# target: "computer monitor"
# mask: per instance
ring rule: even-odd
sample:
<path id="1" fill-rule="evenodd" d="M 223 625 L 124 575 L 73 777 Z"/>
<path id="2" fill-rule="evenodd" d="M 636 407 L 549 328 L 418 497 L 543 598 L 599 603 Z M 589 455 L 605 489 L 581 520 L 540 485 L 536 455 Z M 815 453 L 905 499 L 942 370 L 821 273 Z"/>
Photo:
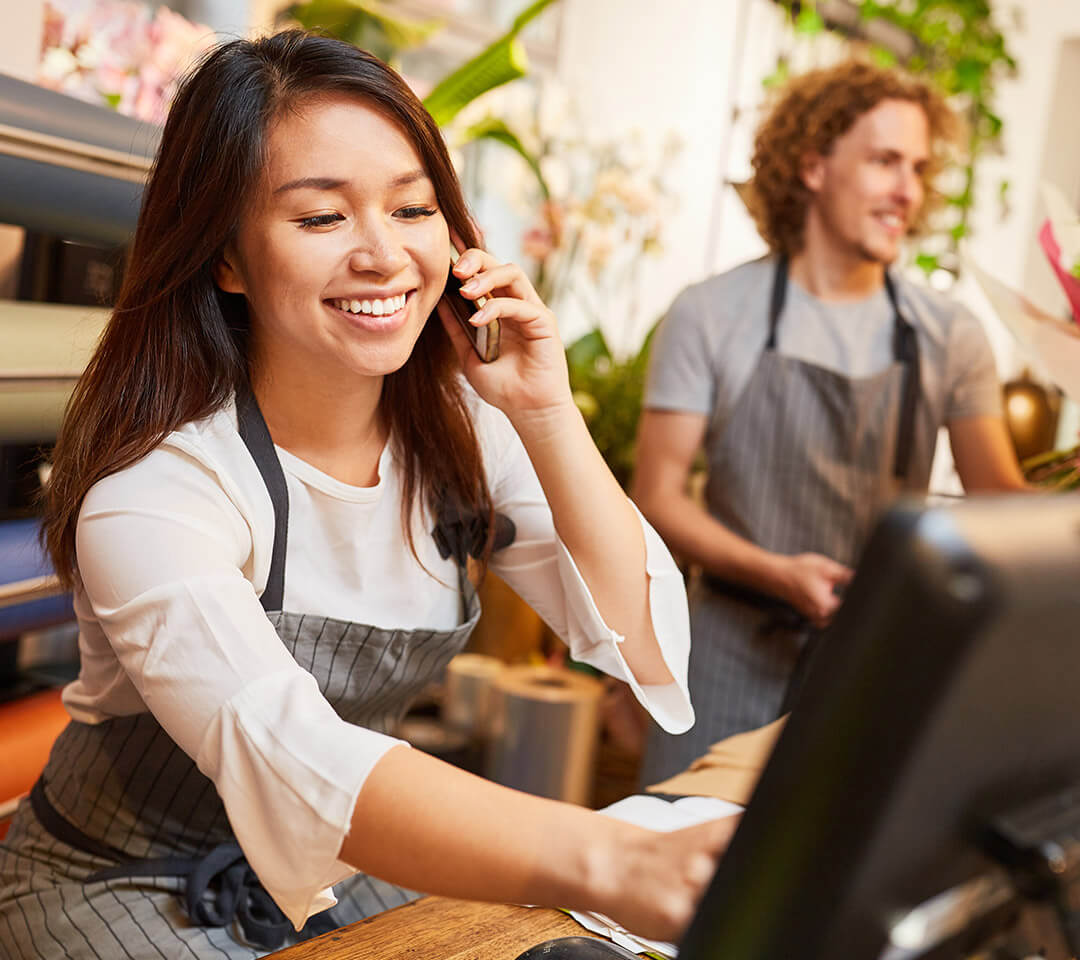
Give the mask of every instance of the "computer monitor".
<path id="1" fill-rule="evenodd" d="M 1000 828 L 1061 841 L 1056 867 L 1067 881 L 1080 856 L 1080 497 L 1005 496 L 938 508 L 896 507 L 873 534 L 835 620 L 819 641 L 805 684 L 741 822 L 680 948 L 680 960 L 845 960 L 967 957 L 973 943 L 1013 920 L 1018 899 L 987 850 L 987 825 L 1004 813 Z M 1035 943 L 1051 958 L 1067 954 L 1054 943 Z"/>

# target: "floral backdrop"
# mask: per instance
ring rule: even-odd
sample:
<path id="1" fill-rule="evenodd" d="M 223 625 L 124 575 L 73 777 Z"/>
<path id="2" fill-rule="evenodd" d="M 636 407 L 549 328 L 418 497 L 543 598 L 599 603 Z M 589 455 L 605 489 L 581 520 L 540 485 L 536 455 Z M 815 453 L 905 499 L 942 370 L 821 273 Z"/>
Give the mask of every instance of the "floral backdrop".
<path id="1" fill-rule="evenodd" d="M 47 0 L 41 58 L 37 82 L 41 85 L 156 124 L 163 123 L 178 78 L 204 49 L 211 45 L 215 35 L 210 28 L 193 23 L 162 5 L 155 12 L 147 5 L 129 0 Z"/>

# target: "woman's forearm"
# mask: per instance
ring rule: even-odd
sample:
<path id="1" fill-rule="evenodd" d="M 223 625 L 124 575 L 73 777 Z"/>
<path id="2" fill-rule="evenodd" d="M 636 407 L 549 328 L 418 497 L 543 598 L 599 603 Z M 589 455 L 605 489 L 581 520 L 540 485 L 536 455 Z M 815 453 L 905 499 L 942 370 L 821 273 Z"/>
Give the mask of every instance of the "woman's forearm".
<path id="1" fill-rule="evenodd" d="M 569 400 L 561 408 L 511 417 L 531 460 L 552 512 L 556 531 L 573 558 L 605 622 L 625 638 L 621 652 L 639 682 L 645 684 L 669 684 L 673 679 L 657 645 L 650 612 L 645 540 L 639 518 L 598 451 L 576 406 Z"/>
<path id="2" fill-rule="evenodd" d="M 403 745 L 389 750 L 376 764 L 362 787 L 339 858 L 357 869 L 411 889 L 450 897 L 593 910 L 610 916 L 642 935 L 676 940 L 687 921 L 735 827 L 735 820 L 714 821 L 671 834 L 658 834 L 573 805 L 524 794 L 474 776 Z"/>
<path id="3" fill-rule="evenodd" d="M 584 886 L 591 871 L 590 851 L 566 839 L 579 836 L 580 819 L 591 816 L 586 809 L 539 798 L 503 787 L 450 766 L 417 750 L 399 747 L 390 750 L 375 766 L 361 790 L 350 831 L 342 846 L 341 859 L 361 870 L 412 889 L 453 897 L 558 906 L 585 900 Z"/>

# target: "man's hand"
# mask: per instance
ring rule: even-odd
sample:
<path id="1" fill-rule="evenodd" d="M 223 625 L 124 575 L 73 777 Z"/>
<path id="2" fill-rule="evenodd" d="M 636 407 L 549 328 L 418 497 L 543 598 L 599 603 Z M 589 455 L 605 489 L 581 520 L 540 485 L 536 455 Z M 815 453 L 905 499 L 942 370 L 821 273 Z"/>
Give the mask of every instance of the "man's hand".
<path id="1" fill-rule="evenodd" d="M 839 588 L 846 587 L 855 571 L 823 555 L 812 553 L 783 557 L 780 568 L 777 594 L 810 620 L 815 627 L 821 628 L 827 625 L 840 604 Z"/>

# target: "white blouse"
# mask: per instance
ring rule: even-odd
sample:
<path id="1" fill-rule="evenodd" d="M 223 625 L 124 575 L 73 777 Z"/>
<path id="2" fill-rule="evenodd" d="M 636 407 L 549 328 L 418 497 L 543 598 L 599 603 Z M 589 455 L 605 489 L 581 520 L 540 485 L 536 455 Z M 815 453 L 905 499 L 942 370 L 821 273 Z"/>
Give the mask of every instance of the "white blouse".
<path id="1" fill-rule="evenodd" d="M 80 626 L 81 675 L 63 691 L 70 716 L 86 724 L 148 710 L 215 784 L 238 840 L 260 880 L 295 926 L 337 902 L 328 888 L 356 871 L 337 857 L 365 778 L 384 753 L 402 741 L 342 721 L 320 694 L 314 678 L 289 655 L 258 601 L 268 576 L 274 533 L 274 510 L 260 474 L 238 432 L 232 405 L 202 421 L 184 425 L 140 462 L 93 485 L 82 506 L 77 529 L 77 558 L 82 583 L 74 602 Z M 424 523 L 413 526 L 419 564 L 402 536 L 398 467 L 388 445 L 379 462 L 379 482 L 373 487 L 347 486 L 278 447 L 290 499 L 284 610 L 392 628 L 450 629 L 462 622 L 455 561 L 441 558 Z M 675 683 L 656 686 L 639 685 L 620 654 L 622 637 L 604 623 L 569 553 L 555 533 L 551 513 L 522 443 L 503 413 L 473 397 L 475 423 L 495 508 L 515 522 L 516 540 L 492 557 L 491 568 L 528 602 L 569 645 L 572 656 L 625 681 L 665 731 L 684 732 L 695 720 L 686 685 L 690 623 L 682 576 L 660 538 L 643 518 L 653 628 Z"/>

